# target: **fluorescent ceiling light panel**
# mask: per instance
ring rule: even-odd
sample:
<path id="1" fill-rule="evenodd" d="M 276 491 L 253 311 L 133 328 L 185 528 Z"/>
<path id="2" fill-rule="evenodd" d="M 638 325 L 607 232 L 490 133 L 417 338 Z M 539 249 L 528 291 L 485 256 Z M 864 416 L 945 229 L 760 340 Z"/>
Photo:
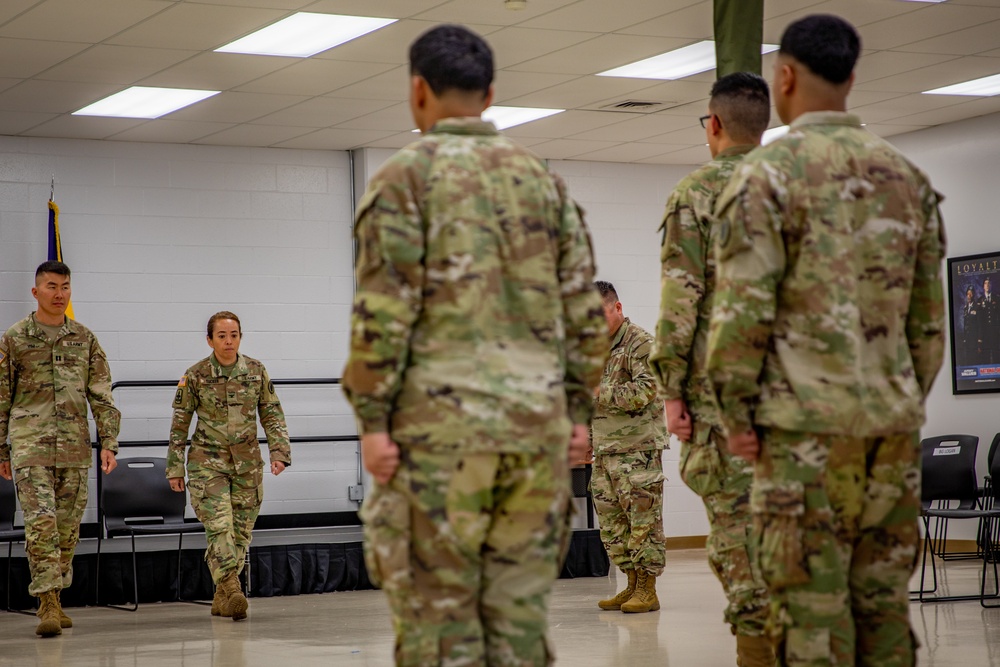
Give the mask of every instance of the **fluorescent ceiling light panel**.
<path id="1" fill-rule="evenodd" d="M 941 3 L 946 1 L 948 0 L 903 0 L 905 1 L 914 2 L 935 3 Z"/>
<path id="2" fill-rule="evenodd" d="M 783 125 L 766 130 L 763 134 L 761 142 L 762 145 L 766 145 L 786 135 L 789 130 L 789 126 Z"/>
<path id="3" fill-rule="evenodd" d="M 483 111 L 482 118 L 495 124 L 498 130 L 501 130 L 564 112 L 564 109 L 535 108 L 500 106 L 492 106 Z"/>
<path id="4" fill-rule="evenodd" d="M 154 119 L 218 94 L 221 91 L 148 87 L 134 86 L 92 104 L 72 113 L 76 115 Z"/>
<path id="5" fill-rule="evenodd" d="M 716 63 L 715 41 L 705 40 L 679 49 L 599 73 L 598 76 L 605 76 L 635 78 L 669 80 L 674 80 L 715 69 Z M 772 44 L 762 44 L 761 54 L 766 54 L 778 50 L 779 46 Z"/>
<path id="6" fill-rule="evenodd" d="M 989 76 L 923 92 L 922 94 L 978 96 L 986 97 L 1000 94 L 1000 74 Z"/>
<path id="7" fill-rule="evenodd" d="M 304 12 L 300 12 L 215 50 L 219 52 L 294 57 L 308 57 L 379 29 L 397 21 L 392 19 Z"/>

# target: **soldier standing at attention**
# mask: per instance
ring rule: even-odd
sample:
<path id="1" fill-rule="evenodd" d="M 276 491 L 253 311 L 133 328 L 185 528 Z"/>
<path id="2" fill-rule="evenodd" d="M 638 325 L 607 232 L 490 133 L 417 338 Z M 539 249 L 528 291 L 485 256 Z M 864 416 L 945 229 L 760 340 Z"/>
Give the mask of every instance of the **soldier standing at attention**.
<path id="1" fill-rule="evenodd" d="M 665 537 L 663 533 L 663 485 L 662 454 L 668 438 L 663 419 L 655 381 L 647 362 L 653 345 L 653 336 L 625 317 L 615 288 L 607 281 L 598 281 L 595 285 L 600 293 L 611 343 L 611 352 L 595 397 L 595 412 L 592 425 L 593 444 L 595 452 L 591 490 L 601 530 L 601 539 L 610 558 L 627 576 L 627 587 L 613 597 L 597 602 L 601 609 L 634 613 L 656 611 L 660 606 L 656 592 L 656 579 L 663 571 L 665 559 Z"/>
<path id="2" fill-rule="evenodd" d="M 861 41 L 853 27 L 840 17 L 812 14 L 789 25 L 782 38 L 772 88 L 778 114 L 791 128 L 786 136 L 746 156 L 718 201 L 717 287 L 709 334 L 707 364 L 732 452 L 756 463 L 751 503 L 756 528 L 762 531 L 759 563 L 773 601 L 770 626 L 780 665 L 901 667 L 915 664 L 915 648 L 909 621 L 908 582 L 915 564 L 920 506 L 920 426 L 925 420 L 924 402 L 943 359 L 944 300 L 940 273 L 945 244 L 937 195 L 924 175 L 890 145 L 862 128 L 858 118 L 845 112 Z"/>
<path id="3" fill-rule="evenodd" d="M 120 412 L 115 408 L 111 392 L 111 375 L 105 354 L 92 331 L 65 316 L 71 294 L 70 268 L 61 262 L 46 261 L 37 268 L 32 292 L 39 309 L 9 329 L 0 339 L 0 475 L 9 481 L 16 472 L 16 489 L 24 515 L 27 554 L 31 576 L 29 593 L 39 598 L 37 634 L 46 637 L 61 634 L 61 628 L 72 627 L 72 620 L 61 610 L 61 590 L 72 585 L 72 562 L 88 492 L 88 472 L 93 459 L 87 419 L 88 402 L 94 415 L 101 447 L 101 470 L 107 475 L 115 469 Z"/>
<path id="4" fill-rule="evenodd" d="M 376 482 L 362 509 L 367 569 L 388 596 L 396 634 L 395 657 L 397 665 L 424 667 L 440 665 L 549 665 L 554 659 L 546 638 L 549 595 L 568 545 L 571 498 L 569 467 L 586 457 L 593 396 L 607 351 L 589 236 L 577 206 L 542 160 L 498 133 L 480 114 L 492 101 L 493 55 L 484 39 L 461 26 L 443 25 L 425 32 L 410 47 L 410 106 L 423 138 L 398 152 L 373 176 L 356 215 L 356 284 L 350 355 L 344 373 L 344 390 L 358 417 L 364 464 Z"/>
<path id="5" fill-rule="evenodd" d="M 211 614 L 230 617 L 235 621 L 247 618 L 248 601 L 240 589 L 239 578 L 263 497 L 263 464 L 257 432 L 258 413 L 268 441 L 271 474 L 278 475 L 290 464 L 290 445 L 283 411 L 273 385 L 262 363 L 238 353 L 242 337 L 240 320 L 233 312 L 221 311 L 208 319 L 207 338 L 212 354 L 187 370 L 179 381 L 175 396 L 166 471 L 171 488 L 178 493 L 188 489 L 195 514 L 205 527 L 207 544 L 205 559 L 216 585 Z M 187 459 L 187 482 L 185 486 L 185 452 L 191 420 L 196 413 L 198 418 Z"/>
<path id="6" fill-rule="evenodd" d="M 712 252 L 719 228 L 713 213 L 718 197 L 745 155 L 758 145 L 770 118 L 768 85 L 759 75 L 743 72 L 722 76 L 712 87 L 707 114 L 702 119 L 712 160 L 683 179 L 669 197 L 663 222 L 661 300 L 656 346 L 649 363 L 663 391 L 667 428 L 681 440 L 680 474 L 685 484 L 703 499 L 711 528 L 706 544 L 710 565 L 723 586 L 728 602 L 725 617 L 737 639 L 737 653 L 741 667 L 773 667 L 775 654 L 764 634 L 769 608 L 766 586 L 756 566 L 750 528 L 750 492 L 753 470 L 748 462 L 730 454 L 705 364 L 708 329 L 715 289 L 716 267 Z"/>

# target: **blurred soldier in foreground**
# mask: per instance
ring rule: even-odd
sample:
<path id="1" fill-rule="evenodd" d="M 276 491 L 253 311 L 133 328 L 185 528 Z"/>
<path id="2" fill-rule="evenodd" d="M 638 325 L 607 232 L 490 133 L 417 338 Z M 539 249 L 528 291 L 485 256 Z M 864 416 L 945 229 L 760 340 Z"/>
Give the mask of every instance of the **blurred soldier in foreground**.
<path id="1" fill-rule="evenodd" d="M 0 476 L 10 480 L 15 473 L 17 493 L 24 515 L 27 553 L 31 578 L 29 593 L 39 598 L 37 634 L 46 637 L 61 634 L 61 628 L 73 627 L 72 620 L 61 610 L 61 590 L 71 585 L 73 576 L 72 562 L 88 492 L 88 472 L 93 460 L 87 417 L 88 403 L 94 415 L 101 447 L 101 470 L 107 475 L 115 469 L 120 413 L 114 406 L 111 391 L 111 375 L 105 354 L 92 331 L 65 316 L 71 295 L 71 272 L 63 262 L 46 261 L 37 268 L 32 293 L 39 308 L 9 329 L 0 340 Z"/>
<path id="2" fill-rule="evenodd" d="M 711 309 L 715 292 L 716 266 L 712 251 L 720 229 L 713 213 L 716 201 L 745 155 L 758 145 L 770 119 L 768 84 L 757 75 L 743 72 L 727 75 L 713 84 L 707 115 L 702 119 L 712 160 L 683 179 L 669 197 L 663 224 L 661 302 L 656 344 L 650 363 L 664 394 L 668 429 L 681 440 L 680 473 L 684 483 L 703 499 L 711 528 L 706 544 L 710 565 L 722 584 L 728 600 L 725 617 L 737 639 L 737 651 L 741 667 L 774 666 L 774 652 L 764 634 L 769 608 L 766 586 L 755 563 L 755 543 L 751 537 L 750 496 L 753 469 L 748 462 L 729 453 L 712 388 L 704 365 Z"/>
<path id="3" fill-rule="evenodd" d="M 547 665 L 554 660 L 546 640 L 548 600 L 569 540 L 570 466 L 586 457 L 593 391 L 599 380 L 608 345 L 598 296 L 592 285 L 594 269 L 588 233 L 561 180 L 548 172 L 543 161 L 499 134 L 479 116 L 492 100 L 493 57 L 487 43 L 466 28 L 444 25 L 426 32 L 410 48 L 410 108 L 423 137 L 391 158 L 374 176 L 356 211 L 357 279 L 350 352 L 343 385 L 360 422 L 364 464 L 377 482 L 362 509 L 368 570 L 388 596 L 396 632 L 396 660 L 398 665 Z"/>
<path id="4" fill-rule="evenodd" d="M 243 568 L 254 525 L 263 500 L 263 464 L 257 432 L 258 413 L 267 438 L 271 473 L 278 476 L 290 464 L 290 444 L 283 411 L 272 383 L 262 363 L 238 353 L 242 338 L 241 322 L 233 312 L 222 311 L 209 318 L 206 337 L 213 353 L 187 370 L 180 380 L 175 394 L 166 472 L 171 488 L 177 492 L 189 491 L 192 508 L 205 527 L 207 544 L 205 559 L 216 585 L 211 614 L 241 620 L 247 617 L 248 602 L 240 587 L 238 577 Z M 198 418 L 187 459 L 187 481 L 185 485 L 185 458 L 191 421 L 196 413 Z"/>
<path id="5" fill-rule="evenodd" d="M 782 666 L 868 665 L 886 667 L 913 665 L 915 648 L 908 617 L 908 582 L 915 563 L 920 505 L 919 428 L 925 418 L 924 403 L 943 357 L 944 302 L 940 271 L 945 249 L 937 195 L 924 175 L 887 143 L 862 128 L 858 118 L 845 112 L 861 41 L 851 25 L 836 16 L 812 15 L 791 23 L 782 37 L 772 88 L 778 115 L 791 126 L 787 136 L 746 156 L 718 201 L 717 287 L 708 343 L 708 371 L 716 391 L 731 452 L 756 462 L 751 506 L 761 537 L 760 566 L 772 597 L 771 630 Z"/>
<path id="6" fill-rule="evenodd" d="M 665 565 L 665 538 L 663 532 L 663 485 L 662 454 L 667 438 L 655 381 L 649 369 L 648 360 L 653 344 L 652 336 L 625 317 L 616 291 L 611 283 L 599 280 L 596 285 L 601 295 L 611 343 L 611 352 L 596 394 L 592 429 L 595 454 L 591 490 L 601 529 L 601 538 L 610 558 L 627 576 L 627 587 L 614 597 L 597 602 L 600 608 L 631 613 L 655 611 L 660 608 L 655 584 Z"/>

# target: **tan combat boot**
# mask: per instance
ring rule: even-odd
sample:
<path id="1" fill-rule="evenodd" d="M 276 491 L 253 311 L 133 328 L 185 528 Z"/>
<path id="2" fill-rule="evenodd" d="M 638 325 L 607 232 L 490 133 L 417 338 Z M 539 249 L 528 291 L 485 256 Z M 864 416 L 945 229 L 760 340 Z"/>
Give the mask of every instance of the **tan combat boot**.
<path id="1" fill-rule="evenodd" d="M 656 577 L 651 575 L 644 571 L 640 570 L 637 573 L 637 578 L 635 591 L 633 595 L 628 601 L 621 605 L 621 611 L 625 613 L 639 613 L 660 610 L 660 605 L 656 593 L 655 585 Z"/>
<path id="2" fill-rule="evenodd" d="M 736 636 L 737 642 L 737 667 L 774 667 L 776 662 L 773 646 L 769 638 L 762 636 L 748 636 L 739 634 Z"/>
<path id="3" fill-rule="evenodd" d="M 211 608 L 211 615 L 218 616 L 230 617 L 230 615 L 227 603 L 227 598 L 220 583 L 216 585 L 215 591 Z"/>
<path id="4" fill-rule="evenodd" d="M 61 605 L 61 589 L 56 591 L 56 598 L 61 628 L 69 628 L 73 627 L 73 620 L 67 615 L 66 615 Z"/>
<path id="5" fill-rule="evenodd" d="M 601 600 L 598 603 L 599 608 L 603 610 L 619 610 L 624 603 L 631 599 L 636 587 L 637 576 L 635 569 L 625 570 L 627 577 L 627 587 L 615 596 L 609 599 Z"/>
<path id="6" fill-rule="evenodd" d="M 59 604 L 56 590 L 52 590 L 42 593 L 39 597 L 39 607 L 36 614 L 40 621 L 36 629 L 36 634 L 45 637 L 49 637 L 58 635 L 62 632 L 59 615 Z"/>
<path id="7" fill-rule="evenodd" d="M 248 600 L 241 591 L 238 577 L 236 571 L 230 571 L 225 576 L 220 583 L 226 601 L 224 605 L 220 605 L 220 611 L 222 616 L 231 616 L 235 622 L 247 618 Z"/>

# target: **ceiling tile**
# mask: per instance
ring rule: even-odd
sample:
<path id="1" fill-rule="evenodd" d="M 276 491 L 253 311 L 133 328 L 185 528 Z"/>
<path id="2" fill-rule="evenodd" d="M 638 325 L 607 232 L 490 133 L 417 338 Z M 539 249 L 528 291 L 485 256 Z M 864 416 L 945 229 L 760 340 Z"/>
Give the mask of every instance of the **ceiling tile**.
<path id="1" fill-rule="evenodd" d="M 317 97 L 254 120 L 254 124 L 267 124 L 321 128 L 331 126 L 392 106 L 393 102 L 385 100 L 367 100 Z"/>
<path id="2" fill-rule="evenodd" d="M 296 10 L 302 10 L 314 4 L 311 0 L 198 0 L 201 4 L 244 7 L 271 9 Z M 315 11 L 311 9 L 307 11 Z"/>
<path id="3" fill-rule="evenodd" d="M 819 4 L 824 0 L 768 0 L 764 4 L 764 17 L 765 21 L 795 12 L 799 12 L 809 7 Z"/>
<path id="4" fill-rule="evenodd" d="M 956 83 L 1000 73 L 1000 59 L 970 56 L 951 59 L 942 63 L 905 72 L 897 75 L 859 83 L 856 87 L 866 90 L 920 92 Z"/>
<path id="5" fill-rule="evenodd" d="M 591 140 L 621 142 L 643 141 L 666 133 L 684 128 L 691 124 L 691 119 L 659 113 L 641 115 L 616 112 L 604 112 L 621 116 L 621 120 L 615 123 L 601 127 L 588 130 L 583 133 L 569 136 L 573 138 L 585 138 Z"/>
<path id="6" fill-rule="evenodd" d="M 108 83 L 123 85 L 128 85 L 196 55 L 196 51 L 103 45 L 99 44 L 48 69 L 36 77 L 45 80 Z M 199 87 L 187 83 L 185 79 L 185 87 Z"/>
<path id="7" fill-rule="evenodd" d="M 704 145 L 706 141 L 705 130 L 701 127 L 696 118 L 692 118 L 684 127 L 645 139 L 647 143 L 658 143 L 671 144 L 679 146 L 684 145 Z"/>
<path id="8" fill-rule="evenodd" d="M 398 149 L 408 145 L 417 139 L 417 135 L 411 132 L 403 132 L 401 133 L 395 133 L 384 138 L 366 143 L 365 147 L 392 148 Z"/>
<path id="9" fill-rule="evenodd" d="M 0 38 L 0 77 L 25 78 L 31 77 L 88 48 L 89 44 L 73 42 L 61 42 L 27 39 Z"/>
<path id="10" fill-rule="evenodd" d="M 687 2 L 617 2 L 605 0 L 580 0 L 567 6 L 523 22 L 526 27 L 557 29 L 572 29 L 603 33 L 622 29 L 667 14 L 690 3 Z"/>
<path id="11" fill-rule="evenodd" d="M 113 140 L 148 142 L 177 143 L 188 143 L 200 138 L 223 130 L 230 127 L 231 123 L 208 122 L 198 121 L 181 121 L 162 119 L 152 120 L 113 136 Z"/>
<path id="12" fill-rule="evenodd" d="M 528 137 L 539 137 L 558 138 L 576 134 L 615 123 L 621 118 L 615 113 L 592 111 L 571 110 L 563 113 L 513 127 L 505 130 L 506 135 L 516 138 L 521 136 Z"/>
<path id="13" fill-rule="evenodd" d="M 1000 44 L 1000 21 L 993 21 L 984 24 L 938 36 L 925 40 L 914 42 L 897 48 L 901 51 L 910 51 L 914 52 L 961 55 L 973 55 L 991 51 L 997 49 Z"/>
<path id="14" fill-rule="evenodd" d="M 590 106 L 599 103 L 607 103 L 637 96 L 637 92 L 649 88 L 649 80 L 612 77 L 602 77 L 586 76 L 507 100 L 510 105 L 533 106 L 547 108 L 578 108 Z M 641 95 L 644 100 L 669 102 L 674 100 L 655 98 L 650 100 L 648 95 Z"/>
<path id="15" fill-rule="evenodd" d="M 906 115 L 937 109 L 962 103 L 969 99 L 956 96 L 909 94 L 889 100 L 865 106 L 858 107 L 852 106 L 850 111 L 859 115 L 862 121 L 868 124 L 876 124 Z"/>
<path id="16" fill-rule="evenodd" d="M 363 131 L 328 128 L 309 133 L 292 139 L 275 144 L 276 147 L 315 150 L 348 150 L 364 146 L 369 146 L 373 142 L 393 136 L 399 133 L 371 130 Z"/>
<path id="17" fill-rule="evenodd" d="M 38 0 L 4 0 L 0 5 L 0 26 L 16 17 L 31 7 L 37 4 Z"/>
<path id="18" fill-rule="evenodd" d="M 408 67 L 399 66 L 377 75 L 368 78 L 351 85 L 346 86 L 335 91 L 335 96 L 362 99 L 382 99 L 400 101 L 407 99 L 410 79 Z"/>
<path id="19" fill-rule="evenodd" d="M 926 7 L 920 3 L 912 2 L 902 2 L 898 0 L 886 1 L 858 0 L 827 0 L 818 4 L 810 5 L 807 9 L 807 14 L 835 14 L 850 22 L 862 32 L 867 24 L 873 23 L 919 10 Z"/>
<path id="20" fill-rule="evenodd" d="M 228 90 L 288 67 L 298 61 L 280 57 L 208 52 L 204 52 L 179 64 L 149 75 L 141 81 L 142 85 L 152 86 L 177 87 L 213 90 Z"/>
<path id="21" fill-rule="evenodd" d="M 313 56 L 320 59 L 373 62 L 400 65 L 408 63 L 408 53 L 410 44 L 424 32 L 433 27 L 434 23 L 415 20 L 402 20 Z"/>
<path id="22" fill-rule="evenodd" d="M 576 4 L 579 0 L 540 0 L 529 1 L 525 9 L 518 11 L 507 10 L 501 0 L 452 0 L 416 15 L 421 19 L 435 22 L 469 24 L 483 24 L 501 26 L 517 24 L 526 24 L 537 17 L 554 13 L 560 8 L 569 5 Z M 531 26 L 535 27 L 554 27 L 552 26 Z M 588 29 L 576 26 L 575 29 Z M 555 26 L 559 28 L 566 26 Z"/>
<path id="23" fill-rule="evenodd" d="M 923 125 L 930 126 L 953 122 L 986 114 L 1000 112 L 1000 96 L 983 98 L 975 98 L 967 102 L 909 115 L 899 117 L 890 121 L 886 120 L 883 124 L 892 125 Z"/>
<path id="24" fill-rule="evenodd" d="M 494 96 L 494 104 L 505 104 L 512 99 L 577 79 L 577 75 L 549 74 L 529 72 L 518 72 L 506 70 L 498 70 L 495 75 L 494 84 L 495 95 Z"/>
<path id="25" fill-rule="evenodd" d="M 263 146 L 267 147 L 291 140 L 308 132 L 305 128 L 297 127 L 267 126 L 241 124 L 201 138 L 191 142 L 199 144 L 231 146 Z"/>
<path id="26" fill-rule="evenodd" d="M 625 143 L 587 153 L 576 155 L 575 159 L 620 162 L 636 162 L 640 160 L 665 153 L 664 146 L 656 144 L 638 143 Z"/>
<path id="27" fill-rule="evenodd" d="M 441 5 L 447 4 L 448 0 L 377 0 L 376 4 L 371 0 L 317 0 L 309 5 L 308 11 L 353 15 L 373 16 L 388 18 L 407 18 Z"/>
<path id="28" fill-rule="evenodd" d="M 43 114 L 35 112 L 13 111 L 0 111 L 0 135 L 17 135 L 24 131 L 57 117 L 57 114 Z"/>
<path id="29" fill-rule="evenodd" d="M 54 137 L 88 139 L 105 139 L 118 133 L 146 122 L 148 122 L 144 119 L 107 118 L 61 115 L 53 119 L 20 133 L 25 136 Z"/>
<path id="30" fill-rule="evenodd" d="M 537 144 L 531 147 L 533 151 L 543 158 L 552 160 L 567 159 L 577 155 L 616 146 L 617 142 L 592 141 L 577 139 L 556 139 Z"/>
<path id="31" fill-rule="evenodd" d="M 100 6 L 95 8 L 91 2 L 81 2 L 77 0 L 45 0 L 0 27 L 0 36 L 12 36 L 21 38 L 84 42 L 99 42 L 131 26 L 135 23 L 169 8 L 171 4 L 158 0 L 100 0 Z"/>
<path id="32" fill-rule="evenodd" d="M 696 2 L 690 6 L 680 10 L 618 30 L 618 33 L 627 34 L 682 38 L 692 40 L 714 39 L 713 12 L 710 3 Z"/>
<path id="33" fill-rule="evenodd" d="M 639 163 L 654 164 L 687 165 L 692 165 L 692 169 L 696 166 L 706 163 L 711 159 L 711 155 L 707 146 L 701 145 L 697 145 L 638 160 Z"/>
<path id="34" fill-rule="evenodd" d="M 212 50 L 283 18 L 288 12 L 276 10 L 217 6 L 185 2 L 177 3 L 153 17 L 107 40 L 110 44 L 166 48 Z"/>
<path id="35" fill-rule="evenodd" d="M 116 86 L 101 84 L 27 80 L 0 93 L 0 110 L 13 111 L 36 111 L 46 113 L 67 113 L 75 111 L 120 89 Z"/>
<path id="36" fill-rule="evenodd" d="M 512 70 L 572 74 L 594 74 L 691 44 L 691 40 L 619 34 L 605 34 L 583 43 L 568 47 L 547 55 L 522 62 L 507 68 Z"/>
<path id="37" fill-rule="evenodd" d="M 169 118 L 175 120 L 207 121 L 241 123 L 256 119 L 306 100 L 304 96 L 258 94 L 238 92 L 223 92 L 212 97 L 169 114 Z"/>
<path id="38" fill-rule="evenodd" d="M 954 5 L 950 3 L 930 4 L 903 15 L 868 25 L 861 32 L 864 47 L 870 49 L 888 49 L 910 44 L 985 23 L 1000 20 L 1000 8 L 965 6 Z M 898 3 L 902 4 L 923 4 L 921 3 Z"/>
<path id="39" fill-rule="evenodd" d="M 561 30 L 545 30 L 516 27 L 506 27 L 490 35 L 489 42 L 494 52 L 497 69 L 504 68 L 554 52 L 567 47 L 583 43 L 599 37 L 598 33 Z"/>
<path id="40" fill-rule="evenodd" d="M 336 127 L 343 129 L 370 130 L 378 130 L 404 132 L 415 127 L 410 108 L 408 103 L 400 103 L 379 110 L 361 117 L 340 124 Z"/>
<path id="41" fill-rule="evenodd" d="M 952 60 L 957 57 L 949 55 L 916 53 L 905 53 L 893 51 L 881 51 L 863 55 L 859 60 L 856 69 L 855 85 L 865 82 L 886 77 Z"/>
<path id="42" fill-rule="evenodd" d="M 395 69 L 394 65 L 382 63 L 362 63 L 328 60 L 304 59 L 274 73 L 262 76 L 248 83 L 237 87 L 239 91 L 275 94 L 304 95 L 321 95 L 350 85 L 390 70 Z"/>
<path id="43" fill-rule="evenodd" d="M 929 126 L 923 125 L 893 125 L 867 124 L 866 129 L 876 135 L 882 137 L 887 137 L 925 129 Z"/>

